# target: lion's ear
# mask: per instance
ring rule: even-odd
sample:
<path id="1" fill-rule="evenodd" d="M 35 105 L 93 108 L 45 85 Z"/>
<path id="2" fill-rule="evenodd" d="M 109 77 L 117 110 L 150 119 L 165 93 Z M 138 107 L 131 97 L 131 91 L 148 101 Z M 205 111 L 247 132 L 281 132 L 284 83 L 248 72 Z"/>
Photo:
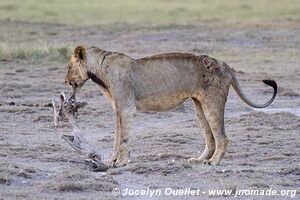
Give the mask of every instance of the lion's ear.
<path id="1" fill-rule="evenodd" d="M 77 46 L 74 50 L 74 57 L 81 61 L 85 61 L 86 59 L 86 52 L 85 48 L 81 46 Z"/>

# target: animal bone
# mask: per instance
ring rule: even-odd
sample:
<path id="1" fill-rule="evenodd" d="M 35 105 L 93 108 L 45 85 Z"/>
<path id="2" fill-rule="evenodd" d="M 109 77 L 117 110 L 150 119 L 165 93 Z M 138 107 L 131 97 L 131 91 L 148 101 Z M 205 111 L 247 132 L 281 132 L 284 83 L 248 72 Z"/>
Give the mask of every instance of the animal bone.
<path id="1" fill-rule="evenodd" d="M 55 100 L 52 100 L 53 109 L 54 113 L 54 124 L 56 128 L 60 121 L 68 121 L 71 125 L 73 130 L 70 135 L 65 134 L 61 134 L 61 138 L 65 140 L 68 144 L 80 154 L 88 158 L 83 162 L 90 166 L 93 171 L 105 171 L 109 168 L 101 161 L 101 156 L 97 152 L 93 146 L 91 146 L 81 134 L 81 132 L 76 123 L 76 118 L 75 114 L 77 113 L 78 109 L 83 107 L 88 103 L 84 102 L 76 102 L 75 93 L 73 93 L 67 100 L 65 93 L 61 91 L 60 98 L 60 103 L 57 107 Z"/>

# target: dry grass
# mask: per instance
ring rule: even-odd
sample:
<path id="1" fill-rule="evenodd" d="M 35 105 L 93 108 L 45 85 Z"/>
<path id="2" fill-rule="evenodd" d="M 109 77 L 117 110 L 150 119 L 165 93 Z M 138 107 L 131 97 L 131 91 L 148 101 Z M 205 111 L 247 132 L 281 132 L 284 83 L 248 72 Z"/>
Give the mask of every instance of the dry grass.
<path id="1" fill-rule="evenodd" d="M 26 45 L 27 44 L 15 45 L 11 46 L 7 44 L 3 43 L 1 44 L 0 45 L 0 60 L 2 61 L 17 60 L 35 60 L 48 59 L 52 59 L 64 61 L 68 59 L 70 56 L 72 51 L 70 47 L 66 46 L 52 46 L 44 44 Z"/>
<path id="2" fill-rule="evenodd" d="M 10 185 L 12 180 L 10 179 L 12 178 L 7 177 L 9 176 L 5 174 L 0 174 L 0 185 Z"/>
<path id="3" fill-rule="evenodd" d="M 53 190 L 51 191 L 65 192 L 86 191 L 96 191 L 109 192 L 114 188 L 115 188 L 117 184 L 112 177 L 100 176 L 96 176 L 92 173 L 87 171 L 78 170 L 74 170 L 70 171 L 69 170 L 65 171 L 61 172 L 63 173 L 59 173 L 52 177 L 56 181 L 46 185 L 46 189 Z"/>
<path id="4" fill-rule="evenodd" d="M 63 181 L 59 183 L 57 183 L 49 187 L 52 189 L 52 190 L 60 192 L 88 191 L 92 191 L 109 192 L 116 186 L 111 183 L 107 182 L 100 182 L 102 181 L 97 182 L 93 180 L 87 180 L 81 181 L 77 180 L 79 181 Z"/>
<path id="5" fill-rule="evenodd" d="M 2 0 L 0 3 L 0 18 L 7 18 L 15 20 L 55 22 L 77 24 L 83 25 L 98 24 L 124 23 L 137 24 L 149 23 L 156 24 L 187 24 L 196 23 L 201 20 L 214 20 L 218 19 L 227 20 L 265 20 L 282 18 L 287 19 L 300 19 L 300 3 L 296 0 L 283 1 L 279 0 L 256 0 L 248 1 L 232 0 L 224 1 L 214 0 L 210 1 L 204 0 L 189 0 L 185 1 L 177 0 L 154 0 L 150 1 L 128 0 L 124 1 L 114 0 L 90 0 L 86 1 L 70 0 L 54 0 L 48 1 L 28 0 L 24 1 L 20 0 Z"/>

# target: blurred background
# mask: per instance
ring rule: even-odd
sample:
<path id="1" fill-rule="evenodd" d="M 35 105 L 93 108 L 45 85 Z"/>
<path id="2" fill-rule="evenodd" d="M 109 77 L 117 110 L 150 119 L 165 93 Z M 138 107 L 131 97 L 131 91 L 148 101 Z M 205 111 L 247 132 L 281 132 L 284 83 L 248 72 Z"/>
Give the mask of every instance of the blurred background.
<path id="1" fill-rule="evenodd" d="M 41 0 L 0 0 L 0 19 L 6 19 L 41 22 L 66 23 L 80 25 L 105 24 L 118 23 L 141 24 L 152 24 L 156 25 L 169 24 L 192 24 L 204 20 L 248 21 L 290 19 L 300 20 L 300 2 L 297 0 L 254 0 L 250 1 L 244 0 L 229 0 L 225 1 L 217 0 L 153 0 L 149 1 L 131 0 Z"/>
<path id="2" fill-rule="evenodd" d="M 151 40 L 157 41 L 162 40 L 166 45 L 160 48 L 161 51 L 193 51 L 200 54 L 205 47 L 204 53 L 211 53 L 215 51 L 216 57 L 220 55 L 216 48 L 240 47 L 245 46 L 256 46 L 262 41 L 256 41 L 250 33 L 244 39 L 239 36 L 239 32 L 235 32 L 227 37 L 225 33 L 218 34 L 221 38 L 205 36 L 201 36 L 205 29 L 211 31 L 217 29 L 246 26 L 259 26 L 263 25 L 272 26 L 279 24 L 287 26 L 297 26 L 300 19 L 300 1 L 296 0 L 283 1 L 279 0 L 230 0 L 226 1 L 210 0 L 155 0 L 149 1 L 129 0 L 123 1 L 117 0 L 6 0 L 0 0 L 0 60 L 26 59 L 33 60 L 47 58 L 65 60 L 69 57 L 74 46 L 80 43 L 91 45 L 99 45 L 104 48 L 131 53 L 134 57 L 159 52 L 147 49 L 143 52 L 138 52 L 139 43 L 152 45 Z M 131 31 L 138 27 L 162 29 L 169 29 L 176 26 L 186 31 L 190 25 L 199 28 L 198 33 L 189 32 L 183 36 L 176 34 L 177 30 L 172 31 L 161 38 L 158 34 L 148 36 L 144 33 L 140 33 L 145 38 L 136 38 Z M 114 38 L 106 38 L 110 36 L 121 40 L 121 34 L 124 37 L 122 41 L 109 43 Z M 185 46 L 176 46 L 181 40 L 185 40 Z M 193 38 L 185 38 L 188 34 L 198 34 Z M 136 43 L 124 44 L 125 40 Z M 121 31 L 126 32 L 130 34 L 126 36 Z M 173 48 L 166 48 L 170 44 Z M 108 36 L 103 38 L 103 33 Z M 167 44 L 168 40 L 173 43 Z M 181 29 L 179 34 L 184 32 Z M 294 50 L 288 53 L 293 54 Z M 82 30 L 87 27 L 85 31 Z"/>

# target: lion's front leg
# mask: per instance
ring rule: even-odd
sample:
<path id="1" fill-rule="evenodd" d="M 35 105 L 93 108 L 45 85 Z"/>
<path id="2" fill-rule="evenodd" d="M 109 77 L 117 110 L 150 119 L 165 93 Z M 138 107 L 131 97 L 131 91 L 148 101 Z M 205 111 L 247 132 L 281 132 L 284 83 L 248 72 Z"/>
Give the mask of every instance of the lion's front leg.
<path id="1" fill-rule="evenodd" d="M 108 167 L 113 167 L 115 162 L 116 162 L 117 159 L 119 154 L 119 145 L 118 145 L 120 142 L 120 137 L 121 135 L 120 130 L 121 130 L 118 123 L 116 123 L 116 129 L 114 135 L 114 141 L 113 145 L 112 154 L 109 159 L 108 159 L 104 161 L 105 165 L 110 166 Z M 116 121 L 118 121 L 117 119 Z"/>
<path id="2" fill-rule="evenodd" d="M 116 128 L 113 147 L 112 155 L 110 159 L 106 161 L 105 160 L 105 164 L 111 167 L 114 166 L 122 166 L 126 165 L 129 159 L 129 145 L 130 141 L 129 137 L 131 126 L 135 111 L 136 110 L 132 108 L 128 108 L 121 111 L 117 111 L 116 114 Z"/>
<path id="3" fill-rule="evenodd" d="M 114 69 L 110 76 L 111 80 L 115 79 L 119 81 L 112 82 L 110 86 L 110 97 L 112 106 L 115 113 L 116 121 L 116 128 L 112 156 L 106 163 L 109 166 L 121 166 L 126 165 L 129 159 L 129 151 L 128 149 L 130 141 L 129 136 L 131 127 L 131 123 L 136 112 L 135 95 L 133 82 L 131 78 L 131 67 L 120 67 L 116 66 L 117 67 L 109 69 Z"/>

